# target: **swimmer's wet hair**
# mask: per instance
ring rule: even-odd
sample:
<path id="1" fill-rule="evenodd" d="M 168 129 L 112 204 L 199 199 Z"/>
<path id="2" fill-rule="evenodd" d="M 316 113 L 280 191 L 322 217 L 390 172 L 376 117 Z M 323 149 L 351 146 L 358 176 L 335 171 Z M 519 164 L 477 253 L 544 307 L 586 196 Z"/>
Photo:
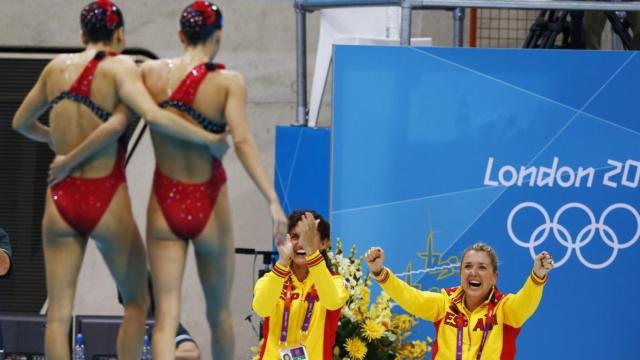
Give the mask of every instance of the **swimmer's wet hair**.
<path id="1" fill-rule="evenodd" d="M 218 30 L 222 29 L 223 25 L 223 17 L 220 8 L 216 5 L 208 1 L 198 0 L 185 8 L 182 13 L 180 19 L 180 28 L 186 40 L 189 45 L 197 45 L 206 41 Z"/>
<path id="2" fill-rule="evenodd" d="M 80 16 L 80 21 L 82 30 L 85 37 L 90 43 L 107 42 L 111 41 L 116 30 L 124 26 L 124 21 L 122 12 L 116 5 L 109 0 L 99 0 L 86 5 L 82 10 Z"/>

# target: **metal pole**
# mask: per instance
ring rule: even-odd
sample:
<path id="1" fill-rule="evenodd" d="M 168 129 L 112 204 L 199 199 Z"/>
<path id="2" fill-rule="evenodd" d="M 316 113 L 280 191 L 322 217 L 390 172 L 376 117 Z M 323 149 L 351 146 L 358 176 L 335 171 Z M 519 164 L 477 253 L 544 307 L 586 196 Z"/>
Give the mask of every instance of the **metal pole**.
<path id="1" fill-rule="evenodd" d="M 360 6 L 401 6 L 400 4 L 404 3 L 414 9 L 420 9 L 435 8 L 435 9 L 460 7 L 469 8 L 499 8 L 522 9 L 575 10 L 625 11 L 640 11 L 640 1 L 624 1 L 617 3 L 612 3 L 607 1 L 593 0 L 478 0 L 312 0 L 295 0 L 299 5 L 307 11 L 312 11 L 326 8 L 330 8 Z"/>
<path id="2" fill-rule="evenodd" d="M 619 37 L 618 37 L 612 29 L 611 34 L 611 49 L 614 50 L 623 50 L 623 46 L 621 41 Z"/>
<path id="3" fill-rule="evenodd" d="M 400 44 L 404 46 L 410 46 L 411 40 L 411 26 L 412 10 L 410 4 L 405 0 L 401 1 L 401 27 L 400 40 Z"/>
<path id="4" fill-rule="evenodd" d="M 615 3 L 606 1 L 585 1 L 541 0 L 402 0 L 410 3 L 411 7 L 415 9 L 442 8 L 442 7 L 487 8 L 535 9 L 564 10 L 589 10 L 612 11 L 640 11 L 640 1 L 624 1 Z"/>
<path id="5" fill-rule="evenodd" d="M 308 123 L 307 87 L 306 50 L 306 13 L 299 0 L 297 0 L 294 4 L 296 15 L 296 56 L 297 76 L 296 91 L 297 97 L 296 118 L 295 123 L 298 125 L 307 125 Z"/>
<path id="6" fill-rule="evenodd" d="M 464 8 L 458 7 L 453 10 L 453 47 L 464 47 L 464 30 L 465 10 Z"/>
<path id="7" fill-rule="evenodd" d="M 469 47 L 477 47 L 477 25 L 478 9 L 474 8 L 473 7 L 470 11 L 470 26 L 469 39 L 470 37 L 469 43 Z"/>
<path id="8" fill-rule="evenodd" d="M 615 33 L 613 30 L 613 27 L 609 27 L 611 28 L 611 46 L 612 50 L 622 50 L 623 48 L 622 43 L 620 39 Z M 612 0 L 612 2 L 620 2 L 620 0 Z"/>

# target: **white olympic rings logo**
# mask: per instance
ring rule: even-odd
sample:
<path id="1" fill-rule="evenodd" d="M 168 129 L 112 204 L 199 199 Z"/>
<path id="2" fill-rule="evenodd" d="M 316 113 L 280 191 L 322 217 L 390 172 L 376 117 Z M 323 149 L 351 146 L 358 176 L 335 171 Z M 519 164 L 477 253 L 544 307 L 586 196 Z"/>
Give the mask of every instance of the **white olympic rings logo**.
<path id="1" fill-rule="evenodd" d="M 573 249 L 577 250 L 576 254 L 581 263 L 590 269 L 601 269 L 610 265 L 615 259 L 619 250 L 632 246 L 640 237 L 640 215 L 636 209 L 630 205 L 623 203 L 615 203 L 606 208 L 597 221 L 591 209 L 582 203 L 572 202 L 561 207 L 556 213 L 552 220 L 544 207 L 534 202 L 523 202 L 512 209 L 508 217 L 507 224 L 508 233 L 512 240 L 518 245 L 529 249 L 532 259 L 536 256 L 535 248 L 546 240 L 551 229 L 556 240 L 567 249 L 564 257 L 555 263 L 555 268 L 563 265 L 569 258 Z M 624 209 L 631 213 L 635 218 L 637 225 L 636 231 L 633 238 L 621 244 L 617 235 L 611 227 L 604 222 L 606 218 L 613 210 Z M 513 230 L 513 220 L 517 213 L 523 208 L 534 208 L 543 216 L 545 222 L 536 228 L 531 234 L 528 241 L 523 241 L 516 236 Z M 604 262 L 595 264 L 587 260 L 581 252 L 581 248 L 586 245 L 594 238 L 596 230 L 604 243 L 613 249 L 611 255 Z M 581 230 L 574 240 L 566 227 L 560 224 L 560 217 L 568 210 L 574 208 L 582 210 L 591 222 Z"/>

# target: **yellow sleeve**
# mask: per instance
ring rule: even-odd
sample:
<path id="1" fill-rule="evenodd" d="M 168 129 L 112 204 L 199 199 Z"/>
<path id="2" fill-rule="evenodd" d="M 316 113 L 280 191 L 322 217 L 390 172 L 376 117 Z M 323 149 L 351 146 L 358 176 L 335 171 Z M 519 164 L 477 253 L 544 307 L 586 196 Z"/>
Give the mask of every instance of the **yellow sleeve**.
<path id="1" fill-rule="evenodd" d="M 269 317 L 275 313 L 277 304 L 279 300 L 285 280 L 290 275 L 290 268 L 282 266 L 277 262 L 272 271 L 266 274 L 256 282 L 254 289 L 254 294 L 252 306 L 254 311 L 261 317 Z"/>
<path id="2" fill-rule="evenodd" d="M 349 295 L 344 285 L 344 281 L 342 277 L 338 275 L 332 275 L 326 265 L 324 258 L 320 252 L 317 251 L 307 257 L 307 265 L 310 271 L 309 275 L 318 292 L 322 304 L 329 310 L 336 310 L 345 305 Z"/>
<path id="3" fill-rule="evenodd" d="M 436 321 L 442 318 L 444 314 L 446 300 L 444 294 L 427 291 L 421 291 L 409 285 L 405 282 L 396 277 L 393 273 L 386 268 L 384 268 L 380 275 L 375 278 L 386 293 L 405 310 L 413 315 L 429 321 Z"/>
<path id="4" fill-rule="evenodd" d="M 524 323 L 536 310 L 542 297 L 543 289 L 548 277 L 540 278 L 532 272 L 525 282 L 522 288 L 515 294 L 508 294 L 505 299 L 504 309 L 505 323 L 511 326 L 517 327 L 521 327 Z"/>

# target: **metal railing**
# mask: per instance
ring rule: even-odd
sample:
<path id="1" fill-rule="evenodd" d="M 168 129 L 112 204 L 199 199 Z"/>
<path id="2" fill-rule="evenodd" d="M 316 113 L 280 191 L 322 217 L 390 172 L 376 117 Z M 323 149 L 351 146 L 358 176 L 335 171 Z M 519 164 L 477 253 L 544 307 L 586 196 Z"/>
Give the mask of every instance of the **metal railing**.
<path id="1" fill-rule="evenodd" d="M 459 47 L 463 46 L 463 26 L 466 8 L 529 9 L 569 10 L 624 11 L 640 11 L 640 1 L 625 1 L 621 2 L 548 0 L 294 0 L 294 7 L 296 14 L 296 39 L 297 89 L 296 124 L 307 125 L 308 121 L 307 85 L 306 58 L 306 12 L 328 8 L 375 6 L 396 6 L 401 7 L 400 44 L 410 46 L 411 22 L 411 17 L 413 9 L 447 9 L 453 11 L 453 45 Z"/>

